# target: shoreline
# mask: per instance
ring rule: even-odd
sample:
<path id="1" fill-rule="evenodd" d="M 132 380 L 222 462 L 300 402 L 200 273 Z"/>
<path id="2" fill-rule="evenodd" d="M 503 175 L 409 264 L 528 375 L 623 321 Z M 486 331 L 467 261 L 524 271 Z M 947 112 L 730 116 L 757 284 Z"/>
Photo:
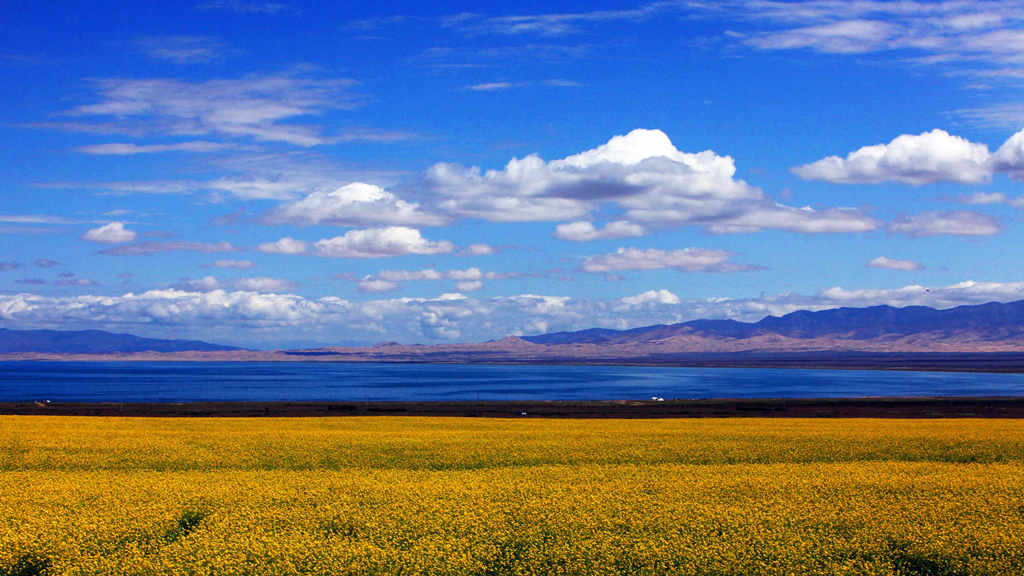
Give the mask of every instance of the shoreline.
<path id="1" fill-rule="evenodd" d="M 758 399 L 729 399 L 644 401 L 522 401 L 402 402 L 190 402 L 177 403 L 0 402 L 0 415 L 98 416 L 113 417 L 304 417 L 403 416 L 517 418 L 739 418 L 748 417 L 795 418 L 1024 418 L 1024 397 L 909 397 L 891 398 L 870 397 L 864 398 Z"/>
<path id="2" fill-rule="evenodd" d="M 457 354 L 410 356 L 381 354 L 372 356 L 349 355 L 334 353 L 301 353 L 294 351 L 277 351 L 263 352 L 248 351 L 228 353 L 146 353 L 122 354 L 0 354 L 0 362 L 80 362 L 87 363 L 118 362 L 144 363 L 155 362 L 216 363 L 303 363 L 493 365 L 536 366 L 552 365 L 565 366 L 627 366 L 675 368 L 737 368 L 815 370 L 856 370 L 991 373 L 1024 373 L 1024 353 L 1018 352 L 884 352 L 844 352 L 725 353 L 668 354 L 631 357 L 578 357 L 556 356 L 533 358 L 483 354 Z"/>

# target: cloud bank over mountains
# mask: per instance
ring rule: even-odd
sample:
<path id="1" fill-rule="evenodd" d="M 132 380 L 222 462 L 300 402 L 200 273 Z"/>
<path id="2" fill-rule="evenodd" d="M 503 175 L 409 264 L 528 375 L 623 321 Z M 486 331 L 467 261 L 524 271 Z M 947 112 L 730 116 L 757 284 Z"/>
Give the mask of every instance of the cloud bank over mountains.
<path id="1" fill-rule="evenodd" d="M 405 333 L 404 342 L 429 342 L 463 340 L 479 341 L 510 334 L 524 335 L 598 327 L 621 329 L 702 318 L 725 317 L 749 321 L 802 309 L 817 310 L 841 306 L 857 307 L 884 304 L 896 306 L 923 305 L 943 308 L 967 304 L 1024 299 L 1024 283 L 985 283 L 969 281 L 946 286 L 907 285 L 900 288 L 854 290 L 835 287 L 813 294 L 790 293 L 743 299 L 685 299 L 664 288 L 607 300 L 529 294 L 476 298 L 453 292 L 433 298 L 404 298 L 372 299 L 358 302 L 332 296 L 312 299 L 289 293 L 269 293 L 246 289 L 246 282 L 231 292 L 215 286 L 208 290 L 167 289 L 105 297 L 97 296 L 50 297 L 28 294 L 0 295 L 0 320 L 31 328 L 70 328 L 95 327 L 149 334 L 169 332 L 186 335 L 203 335 L 229 342 L 258 344 L 269 334 L 282 337 L 361 339 L 370 342 Z M 252 279 L 253 285 L 271 280 Z"/>

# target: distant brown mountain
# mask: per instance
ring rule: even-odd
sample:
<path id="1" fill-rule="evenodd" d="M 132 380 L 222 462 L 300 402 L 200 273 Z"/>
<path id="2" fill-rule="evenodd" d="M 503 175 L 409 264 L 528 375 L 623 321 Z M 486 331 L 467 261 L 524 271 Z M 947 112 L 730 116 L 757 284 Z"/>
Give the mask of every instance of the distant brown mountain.
<path id="1" fill-rule="evenodd" d="M 831 339 L 853 342 L 862 341 L 866 347 L 872 347 L 880 341 L 891 342 L 927 335 L 927 339 L 939 342 L 987 342 L 1016 341 L 1024 337 L 1024 300 L 1010 303 L 995 302 L 940 310 L 922 306 L 900 308 L 881 306 L 862 308 L 841 308 L 818 311 L 797 311 L 780 317 L 769 316 L 757 322 L 747 323 L 730 320 L 698 320 L 670 325 L 658 325 L 620 331 L 601 329 L 554 333 L 522 338 L 537 344 L 655 344 L 683 338 L 730 343 L 726 348 L 734 348 L 740 341 L 768 343 L 773 341 L 796 345 L 796 341 Z"/>
<path id="2" fill-rule="evenodd" d="M 203 342 L 159 341 L 106 333 L 56 333 L 0 331 L 0 353 L 6 357 L 33 358 L 154 360 L 158 359 L 268 361 L 509 362 L 603 362 L 620 361 L 646 363 L 685 362 L 713 365 L 748 362 L 741 357 L 773 355 L 788 358 L 785 365 L 813 364 L 826 355 L 870 355 L 889 365 L 896 355 L 1020 353 L 1013 358 L 1024 358 L 1024 301 L 1006 303 L 990 303 L 939 310 L 920 306 L 898 308 L 883 306 L 794 312 L 780 317 L 772 316 L 750 323 L 727 320 L 699 320 L 669 325 L 658 325 L 626 330 L 593 329 L 520 337 L 509 337 L 488 342 L 436 345 L 407 345 L 391 342 L 370 346 L 337 346 L 298 350 L 258 351 L 233 349 Z"/>

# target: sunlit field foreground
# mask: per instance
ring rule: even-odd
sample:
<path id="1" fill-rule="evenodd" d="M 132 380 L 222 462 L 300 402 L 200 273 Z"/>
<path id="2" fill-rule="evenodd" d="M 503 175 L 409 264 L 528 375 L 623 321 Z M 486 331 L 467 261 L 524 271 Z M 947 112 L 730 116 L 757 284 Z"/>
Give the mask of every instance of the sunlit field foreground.
<path id="1" fill-rule="evenodd" d="M 7 416 L 0 419 L 0 575 L 67 574 L 708 574 L 905 574 L 909 575 L 1024 574 L 1024 420 L 526 420 L 453 418 L 163 419 Z"/>

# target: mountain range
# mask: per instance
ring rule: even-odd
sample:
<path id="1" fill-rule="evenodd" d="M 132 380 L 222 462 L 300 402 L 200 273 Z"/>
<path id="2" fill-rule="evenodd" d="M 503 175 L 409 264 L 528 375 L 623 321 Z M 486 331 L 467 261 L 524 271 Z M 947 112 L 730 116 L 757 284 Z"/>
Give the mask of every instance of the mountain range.
<path id="1" fill-rule="evenodd" d="M 97 330 L 71 331 L 43 330 L 13 330 L 0 328 L 0 354 L 40 353 L 57 354 L 126 354 L 142 352 L 156 352 L 165 353 L 189 351 L 230 351 L 238 348 L 199 341 L 144 338 L 128 334 L 113 333 Z"/>
<path id="2" fill-rule="evenodd" d="M 977 340 L 1003 341 L 1024 338 L 1024 300 L 1008 303 L 995 302 L 940 310 L 923 306 L 898 308 L 884 305 L 864 308 L 840 308 L 817 311 L 797 311 L 781 316 L 768 316 L 757 322 L 748 323 L 731 320 L 696 320 L 677 324 L 650 326 L 626 330 L 593 329 L 522 337 L 527 341 L 537 344 L 612 344 L 656 342 L 681 336 L 697 336 L 710 339 L 745 340 L 774 335 L 789 339 L 806 340 L 830 337 L 851 341 L 890 340 L 916 335 L 926 335 L 938 341 L 961 337 Z"/>
<path id="3" fill-rule="evenodd" d="M 756 322 L 708 319 L 622 330 L 597 328 L 519 337 L 512 336 L 488 342 L 433 345 L 408 345 L 391 342 L 370 346 L 332 346 L 309 349 L 264 351 L 245 350 L 198 341 L 161 340 L 97 331 L 66 332 L 47 330 L 20 331 L 0 329 L 0 354 L 9 357 L 37 357 L 119 355 L 139 359 L 310 361 L 407 361 L 440 362 L 500 361 L 517 362 L 572 362 L 609 361 L 662 362 L 686 356 L 816 353 L 918 354 L 923 353 L 991 353 L 1024 352 L 1024 300 L 1007 303 L 995 302 L 944 309 L 916 306 L 899 308 L 888 306 L 799 311 L 780 316 L 768 316 Z"/>

